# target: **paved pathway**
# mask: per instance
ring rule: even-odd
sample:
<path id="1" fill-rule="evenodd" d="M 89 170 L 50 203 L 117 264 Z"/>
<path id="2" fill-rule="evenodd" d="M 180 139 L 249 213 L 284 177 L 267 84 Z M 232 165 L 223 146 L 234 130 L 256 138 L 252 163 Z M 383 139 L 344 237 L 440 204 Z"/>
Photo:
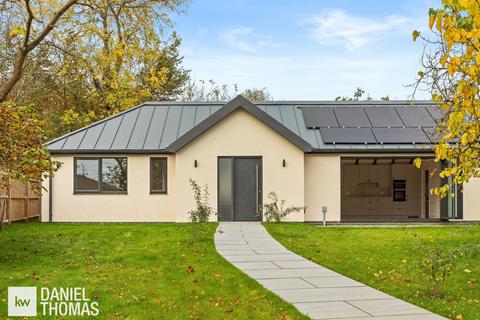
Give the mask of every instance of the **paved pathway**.
<path id="1" fill-rule="evenodd" d="M 270 236 L 260 223 L 252 222 L 221 222 L 215 236 L 215 243 L 217 250 L 223 257 L 245 273 L 285 300 L 291 303 L 299 310 L 313 319 L 377 320 L 439 320 L 444 318 L 418 307 L 383 293 L 353 280 L 310 261 L 288 250 Z"/>

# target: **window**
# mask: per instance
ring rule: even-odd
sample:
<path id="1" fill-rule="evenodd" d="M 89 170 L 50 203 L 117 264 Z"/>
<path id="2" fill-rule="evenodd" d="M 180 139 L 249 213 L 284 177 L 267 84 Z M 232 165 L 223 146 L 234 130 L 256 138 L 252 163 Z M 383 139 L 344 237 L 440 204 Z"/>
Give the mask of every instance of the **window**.
<path id="1" fill-rule="evenodd" d="M 167 158 L 163 157 L 161 158 L 151 158 L 150 165 L 150 193 L 167 193 Z"/>
<path id="2" fill-rule="evenodd" d="M 127 158 L 111 157 L 113 158 L 75 158 L 75 176 L 74 189 L 75 193 L 127 193 Z"/>

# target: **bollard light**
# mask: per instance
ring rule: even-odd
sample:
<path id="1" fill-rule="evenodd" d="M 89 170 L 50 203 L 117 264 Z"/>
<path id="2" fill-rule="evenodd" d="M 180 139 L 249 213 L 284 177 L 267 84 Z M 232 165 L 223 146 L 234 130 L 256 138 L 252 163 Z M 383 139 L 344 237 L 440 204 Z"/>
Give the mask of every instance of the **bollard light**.
<path id="1" fill-rule="evenodd" d="M 323 206 L 322 208 L 323 216 L 323 225 L 325 228 L 326 224 L 326 220 L 327 210 L 327 206 Z"/>

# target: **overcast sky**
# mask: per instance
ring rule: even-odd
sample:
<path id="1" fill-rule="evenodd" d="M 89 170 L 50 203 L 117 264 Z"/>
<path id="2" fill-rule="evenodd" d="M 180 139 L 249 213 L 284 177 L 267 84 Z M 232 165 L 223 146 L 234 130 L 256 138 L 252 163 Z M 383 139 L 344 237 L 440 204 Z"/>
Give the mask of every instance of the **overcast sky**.
<path id="1" fill-rule="evenodd" d="M 301 0 L 191 0 L 187 14 L 175 16 L 175 26 L 183 40 L 182 52 L 185 66 L 190 69 L 192 77 L 197 80 L 212 79 L 219 83 L 238 84 L 240 89 L 253 87 L 262 88 L 266 86 L 276 100 L 330 100 L 342 95 L 351 96 L 356 87 L 361 87 L 375 99 L 388 94 L 392 99 L 407 99 L 413 90 L 404 86 L 413 83 L 419 67 L 419 60 L 423 47 L 421 43 L 414 43 L 411 36 L 413 29 L 424 30 L 428 23 L 428 7 L 439 7 L 440 0 Z M 419 94 L 417 98 L 428 98 L 427 94 Z"/>

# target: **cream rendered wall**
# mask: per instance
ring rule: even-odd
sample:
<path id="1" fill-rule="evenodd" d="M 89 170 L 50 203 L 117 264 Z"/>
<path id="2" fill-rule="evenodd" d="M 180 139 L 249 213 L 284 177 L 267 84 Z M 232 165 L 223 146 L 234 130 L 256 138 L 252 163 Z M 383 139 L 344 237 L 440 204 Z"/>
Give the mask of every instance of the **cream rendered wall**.
<path id="1" fill-rule="evenodd" d="M 323 218 L 322 207 L 326 205 L 328 210 L 327 215 L 327 221 L 340 221 L 341 217 L 341 157 L 338 155 L 323 155 L 305 154 L 305 205 L 307 209 L 305 217 L 305 221 L 322 221 Z"/>
<path id="2" fill-rule="evenodd" d="M 49 181 L 48 179 L 43 181 L 42 182 L 42 191 L 41 204 L 41 208 L 40 221 L 43 222 L 48 222 L 49 220 Z"/>
<path id="3" fill-rule="evenodd" d="M 150 156 L 158 157 L 162 155 L 126 155 L 128 166 L 128 194 L 73 194 L 73 173 L 74 157 L 70 155 L 60 156 L 56 155 L 52 159 L 62 162 L 62 166 L 55 174 L 53 181 L 53 222 L 175 222 L 175 192 L 176 188 L 175 169 L 175 156 L 168 154 L 168 194 L 150 194 Z M 42 221 L 48 221 L 48 194 L 44 194 L 42 202 Z M 48 187 L 48 181 L 44 181 L 44 186 Z M 110 156 L 108 155 L 87 155 L 91 156 Z"/>
<path id="4" fill-rule="evenodd" d="M 237 110 L 198 137 L 176 153 L 177 214 L 176 218 L 177 222 L 188 221 L 188 211 L 194 208 L 193 194 L 189 181 L 190 177 L 202 185 L 207 184 L 210 192 L 210 205 L 217 210 L 217 156 L 262 156 L 263 178 L 263 202 L 268 192 L 276 191 L 280 199 L 286 199 L 286 205 L 304 206 L 304 152 L 288 141 L 266 125 L 244 110 Z M 296 221 L 303 221 L 303 214 L 290 215 L 287 220 Z M 286 167 L 282 166 L 282 159 L 286 159 Z M 198 168 L 194 168 L 194 160 L 197 160 Z M 212 220 L 217 220 L 217 217 L 212 217 Z"/>
<path id="5" fill-rule="evenodd" d="M 472 178 L 468 183 L 464 184 L 463 205 L 463 220 L 480 221 L 480 178 Z"/>

